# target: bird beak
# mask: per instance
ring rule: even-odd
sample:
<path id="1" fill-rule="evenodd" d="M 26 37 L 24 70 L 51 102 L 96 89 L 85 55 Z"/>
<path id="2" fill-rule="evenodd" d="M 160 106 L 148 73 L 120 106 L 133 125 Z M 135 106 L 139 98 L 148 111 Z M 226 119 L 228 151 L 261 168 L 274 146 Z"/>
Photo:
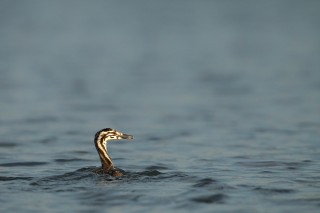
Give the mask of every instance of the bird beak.
<path id="1" fill-rule="evenodd" d="M 126 139 L 130 140 L 134 138 L 133 137 L 132 135 L 125 134 L 123 134 L 121 135 L 122 139 Z"/>

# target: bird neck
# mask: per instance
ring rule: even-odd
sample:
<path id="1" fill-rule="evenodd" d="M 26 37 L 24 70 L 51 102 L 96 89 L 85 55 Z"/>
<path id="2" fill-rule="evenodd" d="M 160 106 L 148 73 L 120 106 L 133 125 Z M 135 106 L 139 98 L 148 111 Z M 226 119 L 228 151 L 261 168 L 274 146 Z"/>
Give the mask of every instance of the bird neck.
<path id="1" fill-rule="evenodd" d="M 107 147 L 107 141 L 103 138 L 99 139 L 99 138 L 95 141 L 95 145 L 101 161 L 102 167 L 103 170 L 106 171 L 114 169 L 114 166 L 111 158 L 108 152 Z"/>

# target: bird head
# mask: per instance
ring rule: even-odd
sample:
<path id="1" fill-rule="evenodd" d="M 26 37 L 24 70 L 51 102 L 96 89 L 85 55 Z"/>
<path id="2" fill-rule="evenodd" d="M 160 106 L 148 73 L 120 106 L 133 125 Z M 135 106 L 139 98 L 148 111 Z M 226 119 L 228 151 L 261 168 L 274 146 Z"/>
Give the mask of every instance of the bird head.
<path id="1" fill-rule="evenodd" d="M 108 128 L 106 128 L 99 131 L 95 134 L 95 141 L 103 141 L 105 142 L 109 140 L 114 140 L 129 139 L 129 140 L 133 139 L 133 136 L 131 135 L 122 133 L 114 129 Z"/>

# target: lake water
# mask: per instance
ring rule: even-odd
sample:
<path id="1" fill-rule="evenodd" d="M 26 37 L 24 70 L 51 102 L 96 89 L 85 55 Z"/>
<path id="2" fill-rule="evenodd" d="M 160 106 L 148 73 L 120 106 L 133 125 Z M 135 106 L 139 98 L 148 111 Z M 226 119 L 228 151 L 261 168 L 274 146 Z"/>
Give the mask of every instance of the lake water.
<path id="1" fill-rule="evenodd" d="M 320 27 L 320 1 L 141 1 L 7 1 L 0 2 L 0 212 L 147 212 L 291 212 L 320 212 Z M 116 166 L 126 171 L 126 175 L 120 178 L 94 174 L 92 170 L 101 165 L 93 143 L 94 133 L 107 126 L 135 136 L 133 141 L 110 142 L 108 148 Z"/>

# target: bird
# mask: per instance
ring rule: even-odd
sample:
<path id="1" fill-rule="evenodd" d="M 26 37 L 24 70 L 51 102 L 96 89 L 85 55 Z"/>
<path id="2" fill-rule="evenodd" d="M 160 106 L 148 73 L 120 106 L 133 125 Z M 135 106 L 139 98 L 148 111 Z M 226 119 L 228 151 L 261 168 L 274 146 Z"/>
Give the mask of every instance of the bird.
<path id="1" fill-rule="evenodd" d="M 95 136 L 94 141 L 96 149 L 99 155 L 101 162 L 101 168 L 96 169 L 95 172 L 98 174 L 108 174 L 115 177 L 119 177 L 124 175 L 124 171 L 119 169 L 115 167 L 113 162 L 108 152 L 107 146 L 107 142 L 110 140 L 118 140 L 125 139 L 129 140 L 134 139 L 132 135 L 122 133 L 114 129 L 110 128 L 105 128 L 100 130 L 95 134 Z"/>

